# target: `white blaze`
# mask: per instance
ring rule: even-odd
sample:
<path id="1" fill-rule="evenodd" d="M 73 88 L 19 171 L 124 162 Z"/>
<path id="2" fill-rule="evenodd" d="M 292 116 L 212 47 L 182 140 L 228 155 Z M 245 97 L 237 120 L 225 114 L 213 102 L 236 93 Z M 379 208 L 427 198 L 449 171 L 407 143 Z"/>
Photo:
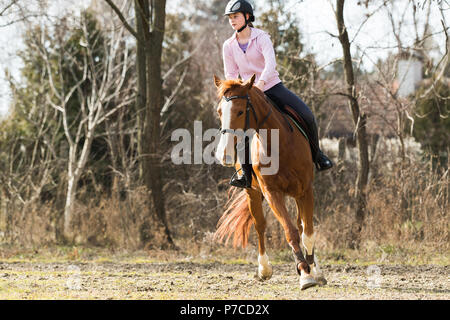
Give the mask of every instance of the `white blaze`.
<path id="1" fill-rule="evenodd" d="M 233 141 L 234 135 L 228 132 L 221 135 L 220 140 L 217 148 L 216 157 L 222 165 L 233 165 L 234 159 L 234 146 Z M 223 101 L 221 106 L 222 112 L 221 121 L 222 129 L 230 129 L 231 121 L 231 115 L 232 101 Z M 230 162 L 224 162 L 224 158 L 225 154 L 229 157 Z"/>

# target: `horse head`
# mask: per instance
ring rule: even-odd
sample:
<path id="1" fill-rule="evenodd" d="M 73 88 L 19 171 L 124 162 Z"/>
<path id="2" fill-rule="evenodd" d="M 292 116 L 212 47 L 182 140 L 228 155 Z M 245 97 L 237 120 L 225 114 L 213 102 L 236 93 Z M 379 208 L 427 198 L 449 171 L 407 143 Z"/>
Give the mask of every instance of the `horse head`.
<path id="1" fill-rule="evenodd" d="M 240 80 L 222 80 L 214 75 L 214 82 L 217 88 L 220 101 L 216 110 L 220 118 L 221 124 L 221 137 L 217 148 L 216 157 L 223 166 L 235 166 L 237 155 L 236 148 L 236 144 L 243 141 L 243 137 L 250 126 L 250 109 L 255 112 L 251 104 L 250 99 L 249 92 L 253 85 L 255 80 L 255 74 L 248 81 L 244 82 Z"/>

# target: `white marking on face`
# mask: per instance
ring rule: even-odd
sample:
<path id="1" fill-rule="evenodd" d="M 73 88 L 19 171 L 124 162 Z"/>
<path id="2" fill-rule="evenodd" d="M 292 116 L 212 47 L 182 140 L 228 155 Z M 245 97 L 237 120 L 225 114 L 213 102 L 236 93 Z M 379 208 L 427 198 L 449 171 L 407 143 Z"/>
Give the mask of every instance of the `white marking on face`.
<path id="1" fill-rule="evenodd" d="M 234 152 L 234 135 L 228 132 L 221 135 L 220 140 L 217 148 L 216 157 L 222 165 L 227 166 L 233 166 L 235 157 Z M 231 117 L 232 101 L 221 101 L 221 109 L 222 113 L 221 118 L 221 125 L 222 129 L 230 129 L 231 121 Z"/>
<path id="2" fill-rule="evenodd" d="M 222 123 L 223 129 L 229 129 L 231 124 L 231 117 L 232 101 L 223 101 L 222 104 L 221 108 L 222 110 Z"/>

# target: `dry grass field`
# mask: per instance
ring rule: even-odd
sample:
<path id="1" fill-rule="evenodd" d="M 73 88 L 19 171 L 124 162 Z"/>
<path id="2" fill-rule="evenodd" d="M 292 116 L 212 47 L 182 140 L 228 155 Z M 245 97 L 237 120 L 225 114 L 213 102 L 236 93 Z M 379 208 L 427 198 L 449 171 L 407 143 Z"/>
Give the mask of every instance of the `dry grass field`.
<path id="1" fill-rule="evenodd" d="M 271 254 L 274 273 L 270 280 L 263 282 L 255 278 L 256 268 L 256 251 L 252 248 L 245 250 L 235 250 L 225 249 L 210 253 L 201 252 L 193 255 L 180 252 L 149 251 L 130 254 L 83 248 L 58 248 L 20 251 L 2 248 L 0 262 L 0 299 L 161 299 L 165 300 L 180 299 L 276 299 L 301 300 L 324 299 L 450 299 L 450 292 L 448 255 L 436 254 L 432 264 L 424 264 L 418 259 L 409 259 L 401 262 L 402 257 L 398 255 L 385 255 L 377 261 L 366 259 L 357 259 L 355 253 L 323 254 L 322 267 L 328 281 L 327 285 L 314 287 L 303 291 L 299 289 L 298 280 L 287 250 Z"/>

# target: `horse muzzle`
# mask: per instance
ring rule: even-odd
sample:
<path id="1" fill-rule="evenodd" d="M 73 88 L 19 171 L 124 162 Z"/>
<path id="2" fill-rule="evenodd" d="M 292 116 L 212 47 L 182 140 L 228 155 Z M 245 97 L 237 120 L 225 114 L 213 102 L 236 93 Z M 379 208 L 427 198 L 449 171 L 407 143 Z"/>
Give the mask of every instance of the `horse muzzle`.
<path id="1" fill-rule="evenodd" d="M 236 153 L 234 141 L 234 136 L 229 133 L 225 133 L 221 138 L 218 145 L 216 153 L 216 157 L 220 164 L 226 167 L 231 167 L 235 165 L 237 159 L 236 158 Z"/>
<path id="2" fill-rule="evenodd" d="M 221 164 L 226 167 L 234 167 L 235 163 L 235 162 L 232 156 L 228 155 L 224 155 L 224 158 L 223 156 Z"/>

